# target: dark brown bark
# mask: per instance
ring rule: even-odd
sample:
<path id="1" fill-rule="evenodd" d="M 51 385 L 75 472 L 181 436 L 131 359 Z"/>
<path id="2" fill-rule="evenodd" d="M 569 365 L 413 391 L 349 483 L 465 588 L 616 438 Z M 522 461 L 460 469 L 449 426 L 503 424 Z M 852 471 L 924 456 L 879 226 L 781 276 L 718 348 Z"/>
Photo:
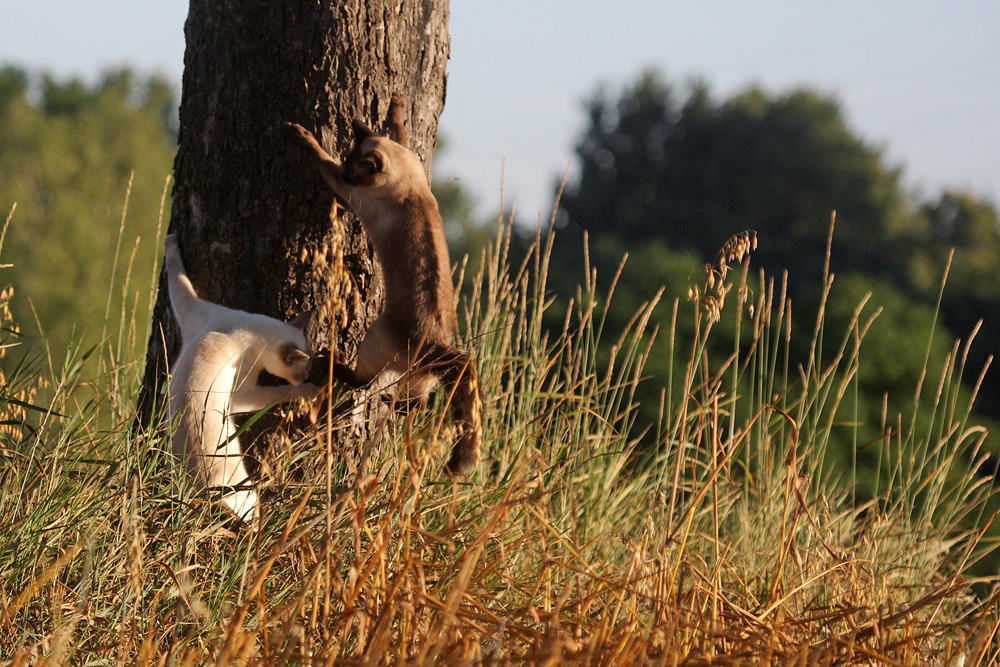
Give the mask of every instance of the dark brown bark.
<path id="1" fill-rule="evenodd" d="M 334 332 L 337 347 L 349 356 L 381 306 L 381 287 L 367 238 L 355 217 L 343 215 L 343 241 L 333 239 L 331 221 L 332 193 L 295 146 L 286 143 L 281 132 L 284 121 L 298 122 L 313 131 L 331 153 L 341 154 L 350 142 L 350 122 L 356 117 L 377 128 L 383 125 L 393 90 L 407 95 L 409 146 L 424 158 L 428 169 L 445 94 L 445 68 L 449 50 L 447 0 L 338 0 L 274 2 L 270 0 L 192 0 L 185 28 L 186 48 L 170 230 L 178 235 L 187 270 L 202 299 L 287 320 L 308 307 L 324 313 L 310 325 L 309 333 L 315 349 L 328 348 Z M 179 351 L 179 333 L 170 311 L 165 276 L 161 280 L 140 401 L 140 421 L 148 423 L 154 403 L 161 403 L 165 371 Z M 331 292 L 327 275 L 317 275 L 309 258 L 329 244 L 342 247 L 344 265 L 360 298 L 348 301 L 345 327 L 328 310 Z"/>

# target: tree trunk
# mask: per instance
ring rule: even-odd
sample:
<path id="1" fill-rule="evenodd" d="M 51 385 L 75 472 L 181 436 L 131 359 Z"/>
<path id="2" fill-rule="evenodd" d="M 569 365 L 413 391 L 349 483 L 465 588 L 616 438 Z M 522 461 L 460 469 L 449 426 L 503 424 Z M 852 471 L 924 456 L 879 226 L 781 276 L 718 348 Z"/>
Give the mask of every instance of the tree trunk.
<path id="1" fill-rule="evenodd" d="M 428 172 L 439 119 L 444 104 L 448 45 L 448 0 L 337 0 L 273 2 L 269 0 L 191 0 L 185 31 L 186 49 L 170 230 L 178 235 L 186 268 L 199 295 L 209 301 L 286 320 L 308 308 L 317 311 L 308 332 L 315 350 L 330 348 L 331 342 L 349 357 L 381 307 L 382 289 L 368 240 L 358 220 L 333 208 L 333 194 L 298 148 L 282 139 L 282 123 L 292 120 L 314 131 L 331 153 L 342 155 L 351 141 L 350 122 L 357 117 L 376 128 L 382 127 L 393 90 L 406 94 L 410 147 L 424 159 Z M 146 425 L 157 406 L 163 404 L 165 371 L 179 353 L 179 332 L 170 309 L 165 274 L 161 278 L 139 407 L 139 420 Z M 342 259 L 344 273 L 330 272 Z"/>

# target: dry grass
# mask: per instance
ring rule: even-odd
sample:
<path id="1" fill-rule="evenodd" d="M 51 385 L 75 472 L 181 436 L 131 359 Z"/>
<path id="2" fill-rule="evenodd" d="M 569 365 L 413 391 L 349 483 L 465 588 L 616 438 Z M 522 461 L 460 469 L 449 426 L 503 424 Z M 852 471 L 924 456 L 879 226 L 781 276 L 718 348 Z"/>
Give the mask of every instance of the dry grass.
<path id="1" fill-rule="evenodd" d="M 690 314 L 698 323 L 698 339 L 690 349 L 672 349 L 684 391 L 665 397 L 655 452 L 635 452 L 635 393 L 652 340 L 647 327 L 655 302 L 642 308 L 624 332 L 607 332 L 590 270 L 560 333 L 546 332 L 548 245 L 540 239 L 523 265 L 510 267 L 503 230 L 460 310 L 481 368 L 486 427 L 484 465 L 465 483 L 451 485 L 440 470 L 450 438 L 441 407 L 384 423 L 389 446 L 372 449 L 367 472 L 345 489 L 343 462 L 325 442 L 299 443 L 296 458 L 326 458 L 327 479 L 296 481 L 279 474 L 266 481 L 262 530 L 233 532 L 212 504 L 186 494 L 184 479 L 166 463 L 166 435 L 142 438 L 129 428 L 131 395 L 140 374 L 139 362 L 107 364 L 105 376 L 88 381 L 75 374 L 73 357 L 55 378 L 50 407 L 5 435 L 0 468 L 0 653 L 9 664 L 240 665 L 494 664 L 711 665 L 990 665 L 999 660 L 997 598 L 978 599 L 961 574 L 978 553 L 988 482 L 953 474 L 961 457 L 976 457 L 980 431 L 965 424 L 969 406 L 913 406 L 938 415 L 928 433 L 895 433 L 884 444 L 891 483 L 883 496 L 860 508 L 822 466 L 825 432 L 856 371 L 866 320 L 862 309 L 845 339 L 839 355 L 824 361 L 815 350 L 798 373 L 788 371 L 788 303 L 771 281 L 754 296 L 746 287 L 746 256 L 725 256 L 743 271 L 735 286 L 712 268 L 712 291 L 735 289 L 737 317 L 733 357 L 715 365 L 703 353 L 717 321 L 703 306 L 704 288 Z M 962 377 L 959 347 L 938 381 L 945 390 Z M 5 386 L 0 413 L 13 422 L 19 404 Z M 119 347 L 105 359 L 141 359 L 142 350 Z M 597 348 L 603 336 L 614 342 L 609 361 L 599 365 Z M 674 323 L 687 306 L 673 303 Z"/>

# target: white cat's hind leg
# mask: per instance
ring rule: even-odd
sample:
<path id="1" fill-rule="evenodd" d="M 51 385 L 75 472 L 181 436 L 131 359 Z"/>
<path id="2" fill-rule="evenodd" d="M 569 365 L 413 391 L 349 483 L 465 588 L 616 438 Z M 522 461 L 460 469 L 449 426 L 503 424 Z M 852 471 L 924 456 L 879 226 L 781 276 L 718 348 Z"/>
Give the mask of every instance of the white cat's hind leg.
<path id="1" fill-rule="evenodd" d="M 226 494 L 222 499 L 223 504 L 230 510 L 244 523 L 251 526 L 256 527 L 259 521 L 259 499 L 257 493 L 252 489 L 241 489 Z"/>
<path id="2" fill-rule="evenodd" d="M 200 457 L 205 468 L 207 487 L 211 490 L 225 489 L 222 499 L 223 504 L 244 522 L 249 524 L 254 521 L 258 513 L 259 500 L 245 466 L 239 442 L 232 433 L 233 425 L 227 421 L 228 428 L 225 434 L 230 441 L 212 454 L 207 454 Z"/>

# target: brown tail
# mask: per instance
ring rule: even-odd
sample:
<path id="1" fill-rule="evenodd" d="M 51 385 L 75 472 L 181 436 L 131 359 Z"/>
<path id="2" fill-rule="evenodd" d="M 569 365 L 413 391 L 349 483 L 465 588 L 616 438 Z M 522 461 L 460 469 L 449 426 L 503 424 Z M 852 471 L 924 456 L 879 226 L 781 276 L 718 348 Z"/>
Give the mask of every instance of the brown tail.
<path id="1" fill-rule="evenodd" d="M 478 377 L 473 359 L 468 355 L 445 345 L 433 345 L 424 356 L 423 362 L 435 376 L 439 378 L 449 398 L 450 415 L 457 432 L 457 437 L 445 469 L 452 475 L 462 474 L 479 464 L 482 435 L 482 405 Z"/>

